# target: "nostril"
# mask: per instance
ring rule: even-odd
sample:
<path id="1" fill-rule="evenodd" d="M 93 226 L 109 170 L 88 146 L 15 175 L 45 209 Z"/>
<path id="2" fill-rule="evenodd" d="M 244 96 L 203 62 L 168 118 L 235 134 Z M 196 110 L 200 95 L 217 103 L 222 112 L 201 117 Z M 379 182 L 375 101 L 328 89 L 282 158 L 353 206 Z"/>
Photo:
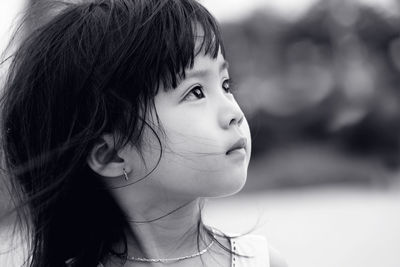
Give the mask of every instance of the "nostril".
<path id="1" fill-rule="evenodd" d="M 244 117 L 243 115 L 242 115 L 239 120 L 238 123 L 239 126 L 242 124 Z"/>
<path id="2" fill-rule="evenodd" d="M 239 126 L 242 124 L 244 116 L 242 116 L 238 119 L 239 118 L 232 118 L 229 124 L 230 125 L 237 124 Z"/>

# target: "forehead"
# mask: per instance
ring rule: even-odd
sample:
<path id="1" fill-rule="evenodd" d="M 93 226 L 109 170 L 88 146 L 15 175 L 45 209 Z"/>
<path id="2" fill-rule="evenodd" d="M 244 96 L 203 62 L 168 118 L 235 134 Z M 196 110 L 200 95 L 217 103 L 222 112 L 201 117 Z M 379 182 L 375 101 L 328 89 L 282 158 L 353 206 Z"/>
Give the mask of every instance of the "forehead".
<path id="1" fill-rule="evenodd" d="M 210 31 L 205 32 L 203 26 L 198 23 L 194 22 L 192 24 L 194 43 L 194 53 L 196 56 L 202 54 L 213 54 L 212 50 L 212 47 L 210 51 L 210 46 L 212 46 L 216 44 L 216 38 L 217 38 L 214 32 Z M 214 47 L 218 49 L 218 52 L 221 52 L 221 46 L 217 47 Z"/>
<path id="2" fill-rule="evenodd" d="M 228 68 L 229 65 L 222 54 L 219 50 L 218 55 L 215 59 L 210 55 L 202 53 L 199 54 L 195 57 L 193 66 L 192 67 L 185 70 L 185 75 L 184 79 L 186 79 L 190 78 L 194 76 L 203 76 L 208 72 L 217 72 L 219 73 Z"/>

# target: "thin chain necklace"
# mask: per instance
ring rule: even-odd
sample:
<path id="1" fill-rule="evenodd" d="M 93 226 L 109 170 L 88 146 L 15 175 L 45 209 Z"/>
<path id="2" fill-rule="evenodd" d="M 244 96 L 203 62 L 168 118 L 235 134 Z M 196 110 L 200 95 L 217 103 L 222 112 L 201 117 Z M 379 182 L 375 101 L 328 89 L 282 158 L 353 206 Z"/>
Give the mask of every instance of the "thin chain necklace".
<path id="1" fill-rule="evenodd" d="M 214 243 L 214 239 L 213 239 L 208 246 L 204 249 L 198 252 L 191 255 L 178 257 L 174 258 L 155 258 L 157 259 L 151 258 L 144 258 L 131 256 L 127 256 L 125 260 L 139 262 L 144 262 L 151 263 L 149 262 L 155 263 L 159 262 L 160 263 L 166 263 L 180 261 L 197 257 L 202 255 L 209 250 L 209 249 Z"/>

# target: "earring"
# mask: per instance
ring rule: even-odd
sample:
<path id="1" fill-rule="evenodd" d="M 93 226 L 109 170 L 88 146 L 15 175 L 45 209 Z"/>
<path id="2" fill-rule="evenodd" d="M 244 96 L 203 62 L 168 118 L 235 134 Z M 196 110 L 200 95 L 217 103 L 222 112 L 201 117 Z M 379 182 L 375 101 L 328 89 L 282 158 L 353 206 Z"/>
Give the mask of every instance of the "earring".
<path id="1" fill-rule="evenodd" d="M 129 179 L 128 175 L 124 167 L 123 169 L 123 174 L 126 181 L 130 180 Z"/>

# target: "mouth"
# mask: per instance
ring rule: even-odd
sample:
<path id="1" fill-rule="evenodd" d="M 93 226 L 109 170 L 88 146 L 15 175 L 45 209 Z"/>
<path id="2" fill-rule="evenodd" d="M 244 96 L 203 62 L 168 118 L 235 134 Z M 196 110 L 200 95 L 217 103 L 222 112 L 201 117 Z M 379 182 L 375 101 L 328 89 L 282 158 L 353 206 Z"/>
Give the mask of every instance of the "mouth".
<path id="1" fill-rule="evenodd" d="M 226 155 L 228 155 L 234 152 L 241 151 L 245 151 L 247 143 L 247 139 L 244 138 L 240 138 L 232 145 L 226 153 Z"/>

